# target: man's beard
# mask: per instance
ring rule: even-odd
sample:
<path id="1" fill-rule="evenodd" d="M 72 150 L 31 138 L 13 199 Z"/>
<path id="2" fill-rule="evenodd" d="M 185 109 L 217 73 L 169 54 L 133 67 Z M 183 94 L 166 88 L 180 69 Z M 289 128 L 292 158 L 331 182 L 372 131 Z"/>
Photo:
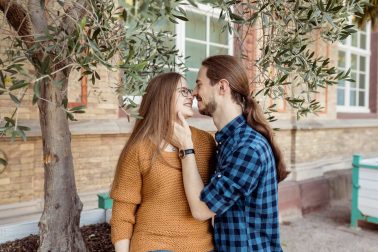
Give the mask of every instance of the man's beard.
<path id="1" fill-rule="evenodd" d="M 217 103 L 216 105 L 215 101 L 210 101 L 207 105 L 206 103 L 203 109 L 199 109 L 199 113 L 203 115 L 210 116 L 212 116 L 215 111 L 217 107 Z"/>

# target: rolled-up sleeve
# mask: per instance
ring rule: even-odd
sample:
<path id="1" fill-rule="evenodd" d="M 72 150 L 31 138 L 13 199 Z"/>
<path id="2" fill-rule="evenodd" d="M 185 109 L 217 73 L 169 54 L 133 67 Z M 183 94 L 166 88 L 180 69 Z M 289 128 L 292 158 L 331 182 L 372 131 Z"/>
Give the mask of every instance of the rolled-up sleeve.
<path id="1" fill-rule="evenodd" d="M 113 244 L 119 240 L 131 238 L 133 231 L 133 226 L 135 223 L 135 213 L 138 205 L 141 201 L 141 195 L 142 177 L 140 171 L 140 164 L 137 151 L 135 149 L 128 152 L 123 151 L 118 162 L 116 175 L 115 176 L 110 196 L 113 200 L 112 216 L 110 221 L 111 227 L 111 237 Z"/>
<path id="2" fill-rule="evenodd" d="M 206 203 L 211 210 L 218 215 L 222 214 L 235 204 L 242 195 L 248 195 L 256 188 L 262 169 L 261 161 L 260 161 L 259 156 L 256 150 L 249 146 L 243 146 L 238 148 L 230 154 L 223 164 L 217 164 L 221 166 L 213 176 L 208 184 L 206 185 L 201 194 L 201 200 Z"/>

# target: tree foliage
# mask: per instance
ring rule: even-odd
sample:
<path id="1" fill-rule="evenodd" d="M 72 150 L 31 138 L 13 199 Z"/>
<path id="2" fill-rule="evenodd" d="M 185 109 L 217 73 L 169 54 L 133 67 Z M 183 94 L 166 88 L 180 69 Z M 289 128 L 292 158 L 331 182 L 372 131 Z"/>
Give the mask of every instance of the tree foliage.
<path id="1" fill-rule="evenodd" d="M 313 47 L 314 43 L 321 41 L 327 43 L 333 43 L 343 40 L 356 31 L 356 27 L 350 23 L 350 17 L 354 14 L 363 12 L 364 2 L 352 0 L 323 0 L 255 1 L 251 0 L 243 1 L 205 1 L 221 9 L 219 18 L 230 21 L 224 28 L 235 34 L 241 47 L 241 52 L 245 51 L 245 37 L 252 30 L 257 33 L 256 43 L 259 53 L 257 60 L 250 63 L 245 55 L 247 65 L 252 65 L 256 69 L 253 83 L 257 88 L 254 96 L 262 95 L 270 98 L 274 101 L 284 100 L 296 111 L 297 119 L 312 113 L 317 113 L 323 109 L 318 100 L 313 97 L 328 85 L 335 85 L 341 80 L 349 80 L 349 70 L 344 72 L 338 72 L 335 66 L 331 64 L 328 57 L 317 55 Z M 276 111 L 276 102 L 266 109 L 269 121 L 275 120 L 271 113 Z"/>
<path id="2" fill-rule="evenodd" d="M 54 1 L 43 6 L 44 1 L 29 1 L 28 6 L 17 2 L 1 0 L 0 9 L 7 18 L 9 26 L 3 25 L 0 30 L 2 34 L 7 34 L 5 44 L 10 45 L 0 56 L 0 95 L 9 96 L 14 103 L 15 108 L 9 116 L 0 118 L 0 134 L 12 137 L 20 136 L 25 139 L 25 131 L 30 128 L 17 124 L 17 111 L 29 89 L 33 89 L 33 105 L 41 99 L 41 86 L 46 79 L 50 80 L 57 86 L 62 85 L 62 80 L 55 79 L 57 73 L 66 71 L 67 77 L 72 69 L 80 70 L 82 74 L 81 78 L 87 75 L 93 86 L 100 77 L 97 71 L 99 66 L 104 66 L 110 71 L 123 73 L 122 83 L 116 83 L 121 98 L 126 93 L 133 95 L 141 94 L 149 78 L 157 73 L 168 70 L 172 70 L 183 67 L 180 62 L 176 48 L 170 43 L 174 38 L 172 33 L 164 29 L 166 22 L 175 22 L 179 19 L 185 19 L 179 8 L 183 1 L 142 1 L 133 3 L 129 1 L 120 1 L 118 7 L 113 0 Z M 67 93 L 61 104 L 56 104 L 65 110 L 69 119 L 74 120 L 74 113 L 82 113 L 84 107 L 68 108 Z M 33 9 L 33 5 L 39 5 L 42 12 L 43 26 L 39 27 L 36 20 L 32 21 L 29 17 Z M 30 63 L 34 66 L 36 74 L 34 78 L 30 78 L 27 67 Z M 123 106 L 128 106 L 131 101 L 120 99 Z M 23 18 L 19 19 L 18 13 L 23 13 Z"/>

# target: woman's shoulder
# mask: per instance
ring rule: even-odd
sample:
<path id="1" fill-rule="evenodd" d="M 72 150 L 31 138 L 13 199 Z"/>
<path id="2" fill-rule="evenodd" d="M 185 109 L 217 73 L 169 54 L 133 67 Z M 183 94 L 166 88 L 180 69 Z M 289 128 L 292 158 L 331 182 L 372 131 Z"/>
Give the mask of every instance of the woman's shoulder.
<path id="1" fill-rule="evenodd" d="M 211 149 L 215 148 L 215 142 L 214 138 L 212 134 L 208 132 L 194 127 L 190 127 L 192 134 L 192 136 L 193 144 L 199 147 L 200 146 L 202 147 L 209 146 L 210 148 Z"/>
<path id="2" fill-rule="evenodd" d="M 212 134 L 206 131 L 190 126 L 191 131 L 192 133 L 192 137 L 195 138 L 203 139 L 206 138 L 212 138 L 212 139 L 214 138 Z"/>
<path id="3" fill-rule="evenodd" d="M 151 151 L 152 147 L 151 141 L 147 140 L 141 140 L 137 142 L 132 144 L 131 146 L 125 146 L 124 151 L 125 151 L 130 155 L 138 155 L 136 156 L 145 155 L 150 149 Z"/>

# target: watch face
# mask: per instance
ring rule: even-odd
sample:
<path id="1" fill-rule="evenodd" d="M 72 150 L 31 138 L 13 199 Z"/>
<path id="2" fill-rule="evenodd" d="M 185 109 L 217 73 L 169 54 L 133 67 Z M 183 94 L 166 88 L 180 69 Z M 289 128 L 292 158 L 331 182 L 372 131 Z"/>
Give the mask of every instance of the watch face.
<path id="1" fill-rule="evenodd" d="M 179 157 L 182 158 L 185 156 L 185 151 L 183 150 L 179 150 Z"/>

